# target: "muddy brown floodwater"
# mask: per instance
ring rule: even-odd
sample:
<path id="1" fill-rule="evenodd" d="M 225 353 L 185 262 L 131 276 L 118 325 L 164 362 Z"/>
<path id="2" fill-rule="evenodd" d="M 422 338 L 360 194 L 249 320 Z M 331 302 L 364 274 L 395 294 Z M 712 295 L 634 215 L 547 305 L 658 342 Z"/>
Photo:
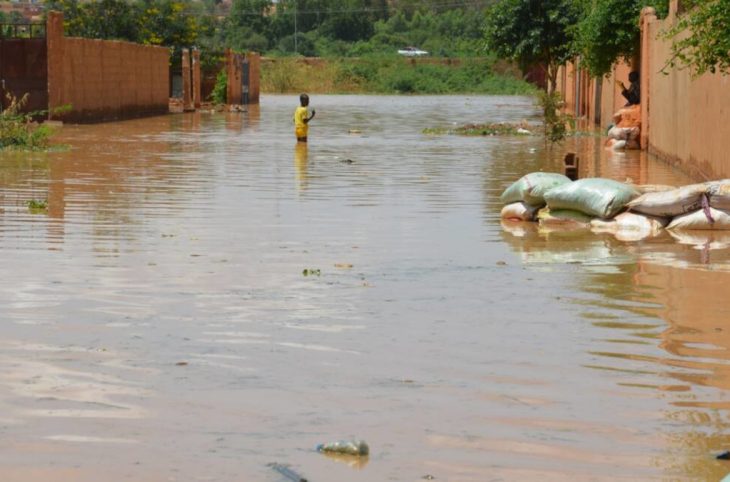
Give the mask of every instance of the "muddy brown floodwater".
<path id="1" fill-rule="evenodd" d="M 682 185 L 693 180 L 642 154 L 604 152 L 598 138 L 584 137 L 549 152 L 539 138 L 424 136 L 421 129 L 457 123 L 538 120 L 531 99 L 506 97 L 311 96 L 316 113 L 307 147 L 295 146 L 291 117 L 298 100 L 293 96 L 268 96 L 244 114 L 199 113 L 87 126 L 63 126 L 56 140 L 71 147 L 66 152 L 1 155 L 0 168 L 0 481 L 283 481 L 267 464 L 283 463 L 312 482 L 369 481 L 417 481 L 430 474 L 438 481 L 719 480 L 730 468 L 713 454 L 730 448 L 730 249 L 730 236 L 664 235 L 640 242 L 622 242 L 608 235 L 539 233 L 527 225 L 501 228 L 498 196 L 506 185 L 533 169 L 559 170 L 563 152 L 575 148 L 582 158 L 581 174 L 647 183 Z M 370 443 L 369 460 L 336 459 L 314 452 L 316 444 L 354 436 Z M 26 202 L 49 199 L 48 213 L 30 213 Z"/>

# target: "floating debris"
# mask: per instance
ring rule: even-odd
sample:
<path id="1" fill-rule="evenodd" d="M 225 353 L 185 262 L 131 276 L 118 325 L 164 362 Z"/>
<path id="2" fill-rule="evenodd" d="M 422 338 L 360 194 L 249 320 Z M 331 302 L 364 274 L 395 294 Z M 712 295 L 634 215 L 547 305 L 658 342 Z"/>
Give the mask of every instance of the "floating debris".
<path id="1" fill-rule="evenodd" d="M 317 445 L 316 450 L 319 452 L 333 453 L 345 455 L 358 456 L 369 456 L 369 445 L 363 440 L 340 440 L 340 441 Z"/>
<path id="2" fill-rule="evenodd" d="M 267 465 L 289 480 L 293 482 L 307 482 L 307 479 L 301 476 L 295 472 L 286 465 L 277 463 L 271 463 Z"/>

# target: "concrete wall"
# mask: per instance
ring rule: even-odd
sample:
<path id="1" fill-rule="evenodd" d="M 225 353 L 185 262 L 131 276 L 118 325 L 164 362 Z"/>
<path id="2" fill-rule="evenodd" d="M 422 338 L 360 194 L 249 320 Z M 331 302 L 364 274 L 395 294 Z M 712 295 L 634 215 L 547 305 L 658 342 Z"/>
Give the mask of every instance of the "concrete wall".
<path id="1" fill-rule="evenodd" d="M 52 117 L 76 122 L 108 120 L 146 115 L 168 113 L 169 65 L 169 50 L 163 47 L 147 46 L 126 42 L 63 37 L 63 16 L 55 12 L 49 12 L 47 28 L 49 110 L 71 104 L 72 112 L 51 115 Z"/>
<path id="2" fill-rule="evenodd" d="M 708 74 L 693 79 L 688 69 L 667 67 L 668 60 L 672 58 L 671 41 L 659 38 L 659 34 L 676 22 L 677 0 L 671 0 L 669 17 L 658 20 L 651 9 L 643 9 L 641 20 L 642 34 L 640 58 L 635 62 L 641 65 L 641 143 L 643 148 L 665 160 L 675 164 L 695 177 L 709 179 L 730 178 L 730 158 L 723 140 L 730 138 L 730 75 Z M 628 85 L 628 74 L 632 69 L 627 63 L 619 62 L 608 76 L 600 79 L 591 79 L 572 62 L 564 66 L 559 74 L 558 88 L 566 103 L 566 111 L 595 122 L 596 113 L 600 112 L 600 126 L 605 129 L 613 120 L 613 116 L 626 102 L 615 83 L 617 79 Z M 597 99 L 596 90 L 599 82 L 601 94 Z M 581 87 L 576 91 L 576 83 Z"/>

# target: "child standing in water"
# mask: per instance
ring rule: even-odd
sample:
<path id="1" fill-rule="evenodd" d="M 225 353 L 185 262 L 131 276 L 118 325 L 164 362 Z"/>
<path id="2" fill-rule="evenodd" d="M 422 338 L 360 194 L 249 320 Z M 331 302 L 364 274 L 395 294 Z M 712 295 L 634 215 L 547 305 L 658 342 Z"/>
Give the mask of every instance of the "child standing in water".
<path id="1" fill-rule="evenodd" d="M 300 106 L 296 109 L 294 114 L 295 132 L 298 142 L 307 142 L 308 128 L 308 124 L 314 117 L 316 112 L 312 108 L 312 113 L 309 117 L 307 107 L 309 104 L 309 98 L 307 94 L 300 94 Z"/>

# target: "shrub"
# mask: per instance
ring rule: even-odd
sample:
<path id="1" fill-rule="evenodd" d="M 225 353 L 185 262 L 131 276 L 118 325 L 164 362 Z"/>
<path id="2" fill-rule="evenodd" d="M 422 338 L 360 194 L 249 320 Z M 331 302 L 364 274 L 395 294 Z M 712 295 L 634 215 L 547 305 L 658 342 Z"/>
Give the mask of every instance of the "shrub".
<path id="1" fill-rule="evenodd" d="M 210 95 L 211 100 L 216 104 L 227 104 L 227 74 L 225 69 L 222 69 L 218 74 L 216 78 L 216 83 Z"/>
<path id="2" fill-rule="evenodd" d="M 0 149 L 10 148 L 29 149 L 43 149 L 48 147 L 48 141 L 53 131 L 46 125 L 40 125 L 33 120 L 34 116 L 40 116 L 43 112 L 23 113 L 22 110 L 28 100 L 28 93 L 19 99 L 8 93 L 7 98 L 10 104 L 0 115 Z"/>

